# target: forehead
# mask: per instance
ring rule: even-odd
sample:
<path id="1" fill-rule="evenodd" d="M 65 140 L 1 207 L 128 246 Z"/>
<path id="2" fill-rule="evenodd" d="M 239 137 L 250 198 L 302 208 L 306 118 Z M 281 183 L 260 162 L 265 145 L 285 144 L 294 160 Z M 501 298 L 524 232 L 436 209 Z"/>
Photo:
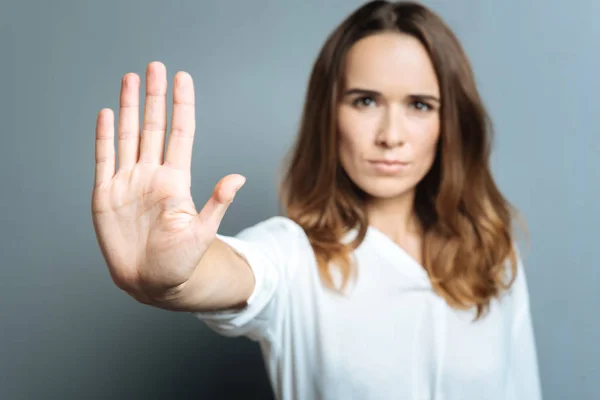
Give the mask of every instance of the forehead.
<path id="1" fill-rule="evenodd" d="M 346 87 L 357 87 L 385 92 L 411 92 L 415 91 L 438 95 L 438 83 L 434 68 L 427 52 L 423 45 L 415 38 L 409 35 L 395 32 L 388 32 L 369 36 L 360 40 L 352 46 L 346 55 L 344 75 L 344 82 Z"/>

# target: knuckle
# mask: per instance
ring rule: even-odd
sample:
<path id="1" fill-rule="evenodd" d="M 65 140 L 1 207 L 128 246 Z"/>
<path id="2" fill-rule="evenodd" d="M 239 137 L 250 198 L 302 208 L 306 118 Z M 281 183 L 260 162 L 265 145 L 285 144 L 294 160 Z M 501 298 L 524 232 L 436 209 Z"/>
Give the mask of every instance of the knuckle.
<path id="1" fill-rule="evenodd" d="M 143 131 L 145 133 L 150 133 L 154 132 L 163 133 L 166 129 L 166 124 L 165 120 L 148 120 L 144 122 Z"/>

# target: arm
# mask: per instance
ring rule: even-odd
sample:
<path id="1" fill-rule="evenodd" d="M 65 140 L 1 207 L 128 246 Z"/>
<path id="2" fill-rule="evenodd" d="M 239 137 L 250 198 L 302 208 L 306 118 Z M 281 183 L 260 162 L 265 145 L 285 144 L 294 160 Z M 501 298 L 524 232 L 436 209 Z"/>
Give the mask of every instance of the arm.
<path id="1" fill-rule="evenodd" d="M 516 399 L 537 400 L 542 399 L 542 395 L 539 374 L 536 345 L 534 335 L 531 317 L 528 305 L 524 305 L 520 310 L 516 316 L 513 332 L 513 338 L 511 368 L 512 375 L 516 397 Z"/>
<path id="2" fill-rule="evenodd" d="M 530 299 L 526 275 L 520 255 L 518 258 L 518 275 L 515 281 L 515 297 L 514 314 L 512 328 L 512 337 L 510 369 L 510 377 L 514 399 L 533 400 L 542 400 L 542 394 L 539 373 L 537 353 L 535 338 L 530 307 Z"/>

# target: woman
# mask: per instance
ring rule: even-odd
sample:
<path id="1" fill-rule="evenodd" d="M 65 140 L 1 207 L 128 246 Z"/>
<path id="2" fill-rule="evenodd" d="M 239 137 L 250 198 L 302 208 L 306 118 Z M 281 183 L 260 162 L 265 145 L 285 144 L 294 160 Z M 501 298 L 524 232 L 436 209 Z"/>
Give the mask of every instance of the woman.
<path id="1" fill-rule="evenodd" d="M 190 75 L 180 72 L 175 77 L 173 117 L 167 153 L 162 159 L 166 126 L 166 71 L 161 63 L 150 63 L 147 73 L 147 93 L 141 143 L 138 123 L 139 77 L 127 73 L 121 89 L 118 155 L 119 168 L 115 174 L 114 117 L 110 110 L 101 110 L 97 123 L 96 172 L 92 209 L 97 237 L 114 283 L 140 302 L 165 309 L 191 312 L 222 335 L 248 337 L 260 343 L 274 390 L 278 399 L 541 399 L 526 280 L 512 234 L 512 208 L 497 189 L 489 169 L 490 142 L 488 120 L 477 91 L 468 60 L 454 35 L 435 13 L 416 3 L 373 1 L 357 9 L 328 38 L 312 70 L 300 132 L 282 183 L 282 198 L 287 216 L 272 217 L 231 237 L 216 234 L 222 217 L 245 177 L 231 174 L 220 181 L 207 203 L 198 214 L 190 195 L 190 165 L 194 129 L 194 90 Z"/>

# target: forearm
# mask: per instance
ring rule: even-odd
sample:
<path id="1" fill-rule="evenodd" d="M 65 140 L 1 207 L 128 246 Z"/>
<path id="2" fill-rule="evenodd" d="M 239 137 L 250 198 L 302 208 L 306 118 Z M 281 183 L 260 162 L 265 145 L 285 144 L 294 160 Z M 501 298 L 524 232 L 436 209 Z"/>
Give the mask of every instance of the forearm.
<path id="1" fill-rule="evenodd" d="M 247 262 L 241 257 L 227 244 L 219 239 L 215 239 L 208 248 L 201 261 L 190 278 L 181 285 L 165 294 L 159 299 L 154 299 L 152 305 L 159 308 L 175 311 L 198 312 L 212 311 L 243 307 L 252 292 L 254 285 L 254 275 Z"/>

